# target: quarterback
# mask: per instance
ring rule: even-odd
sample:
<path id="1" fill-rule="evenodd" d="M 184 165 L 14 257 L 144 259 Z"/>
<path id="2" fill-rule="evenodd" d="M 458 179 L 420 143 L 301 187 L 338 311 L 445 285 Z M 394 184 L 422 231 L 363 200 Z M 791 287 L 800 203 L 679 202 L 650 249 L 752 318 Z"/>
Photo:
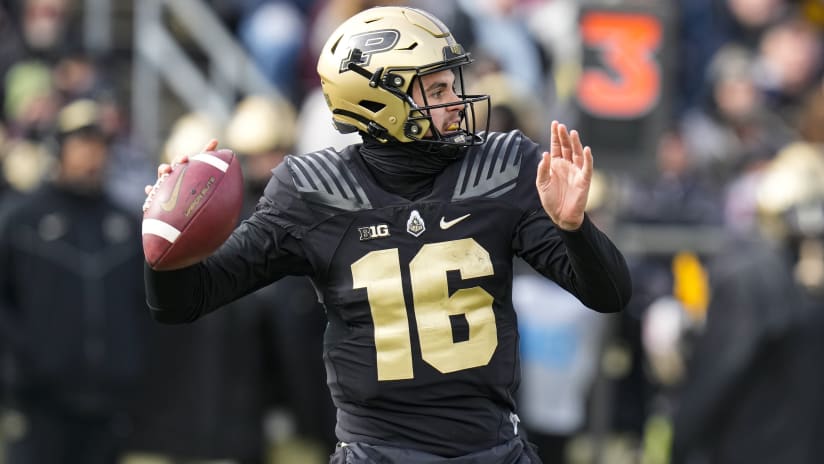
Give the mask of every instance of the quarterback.
<path id="1" fill-rule="evenodd" d="M 592 150 L 583 146 L 577 133 L 554 121 L 551 125 L 552 144 L 548 153 L 520 132 L 492 133 L 476 127 L 475 116 L 489 96 L 464 94 L 462 67 L 473 61 L 440 20 L 423 11 L 404 7 L 376 7 L 351 17 L 332 34 L 322 51 L 317 68 L 336 129 L 343 132 L 360 132 L 364 142 L 339 151 L 331 149 L 289 157 L 276 168 L 255 213 L 241 224 L 217 252 L 197 265 L 161 273 L 145 267 L 147 301 L 156 320 L 166 323 L 188 323 L 287 274 L 310 276 L 329 317 L 323 346 L 328 386 L 338 411 L 336 433 L 340 443 L 331 458 L 331 463 L 539 463 L 519 424 L 514 394 L 519 384 L 518 326 L 512 304 L 512 260 L 518 256 L 598 312 L 620 312 L 630 297 L 630 278 L 622 255 L 584 212 L 593 169 Z M 161 178 L 175 167 L 160 165 Z"/>

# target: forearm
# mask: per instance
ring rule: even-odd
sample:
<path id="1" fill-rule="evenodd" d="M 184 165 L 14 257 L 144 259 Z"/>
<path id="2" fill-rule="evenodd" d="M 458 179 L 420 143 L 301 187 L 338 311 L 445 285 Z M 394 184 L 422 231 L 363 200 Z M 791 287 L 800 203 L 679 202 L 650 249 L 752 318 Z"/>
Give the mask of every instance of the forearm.
<path id="1" fill-rule="evenodd" d="M 144 279 L 146 295 L 146 301 L 153 318 L 158 322 L 171 324 L 191 322 L 197 319 L 205 313 L 205 308 L 202 301 L 202 286 L 200 282 L 198 264 L 183 269 L 170 271 L 154 271 L 144 262 Z"/>
<path id="2" fill-rule="evenodd" d="M 202 262 L 180 270 L 159 272 L 153 270 L 146 265 L 144 275 L 147 303 L 157 321 L 165 323 L 184 323 L 191 322 L 230 302 L 286 275 L 307 275 L 311 270 L 308 261 L 302 256 L 298 242 L 278 226 L 262 227 L 257 217 L 243 223 L 214 255 Z"/>
<path id="3" fill-rule="evenodd" d="M 631 294 L 631 279 L 625 260 L 620 252 L 604 233 L 599 230 L 586 216 L 579 230 L 573 231 L 563 231 L 553 226 L 548 218 L 538 213 L 524 222 L 519 235 L 522 249 L 519 254 L 534 268 L 543 275 L 555 281 L 578 298 L 587 306 L 599 312 L 616 312 L 622 310 L 629 301 Z"/>

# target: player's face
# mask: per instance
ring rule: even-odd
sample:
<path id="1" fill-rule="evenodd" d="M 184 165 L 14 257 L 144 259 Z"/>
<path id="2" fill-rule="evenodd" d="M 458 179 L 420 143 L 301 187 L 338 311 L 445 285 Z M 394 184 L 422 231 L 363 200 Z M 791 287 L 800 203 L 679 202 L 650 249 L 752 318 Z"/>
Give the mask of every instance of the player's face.
<path id="1" fill-rule="evenodd" d="M 422 85 L 413 85 L 412 98 L 418 106 L 446 104 L 454 102 L 454 105 L 437 108 L 428 110 L 433 125 L 440 134 L 448 135 L 459 130 L 462 117 L 463 104 L 455 93 L 455 74 L 450 70 L 445 70 L 420 77 Z M 424 137 L 433 137 L 431 128 Z"/>

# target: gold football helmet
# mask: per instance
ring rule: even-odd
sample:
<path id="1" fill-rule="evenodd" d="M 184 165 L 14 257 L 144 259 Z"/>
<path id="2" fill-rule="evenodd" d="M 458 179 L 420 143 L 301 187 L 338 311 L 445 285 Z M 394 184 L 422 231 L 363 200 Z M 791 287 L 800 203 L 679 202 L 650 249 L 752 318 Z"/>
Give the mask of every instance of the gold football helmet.
<path id="1" fill-rule="evenodd" d="M 440 145 L 468 146 L 481 143 L 483 139 L 475 130 L 475 103 L 482 102 L 489 106 L 489 95 L 464 95 L 462 66 L 472 62 L 470 55 L 457 43 L 448 29 L 439 19 L 422 10 L 406 7 L 376 7 L 361 12 L 346 21 L 333 32 L 322 49 L 317 67 L 326 101 L 333 115 L 333 122 L 338 131 L 345 133 L 359 131 L 370 135 L 382 142 L 425 142 Z M 448 69 L 455 71 L 455 91 L 460 101 L 444 104 L 418 106 L 411 97 L 411 85 L 421 85 L 418 77 Z M 438 132 L 429 115 L 429 109 L 457 105 L 463 105 L 461 129 L 447 135 Z M 431 129 L 431 137 L 424 137 Z"/>
<path id="2" fill-rule="evenodd" d="M 803 142 L 796 142 L 785 147 L 767 164 L 756 191 L 756 203 L 762 222 L 767 228 L 767 232 L 780 238 L 789 236 L 804 237 L 824 237 L 824 152 L 816 145 Z"/>

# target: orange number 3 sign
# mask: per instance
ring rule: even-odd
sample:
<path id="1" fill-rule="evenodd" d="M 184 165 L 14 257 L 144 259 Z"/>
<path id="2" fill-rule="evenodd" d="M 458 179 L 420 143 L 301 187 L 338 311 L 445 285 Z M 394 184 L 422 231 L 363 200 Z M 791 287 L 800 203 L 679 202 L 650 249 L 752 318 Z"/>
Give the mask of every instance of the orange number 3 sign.
<path id="1" fill-rule="evenodd" d="M 577 90 L 578 100 L 583 110 L 598 117 L 620 119 L 632 119 L 644 116 L 652 110 L 658 102 L 661 94 L 661 70 L 655 56 L 662 43 L 662 28 L 659 19 L 649 15 L 633 13 L 602 12 L 590 12 L 582 17 L 581 29 L 584 46 L 599 53 L 602 67 L 585 69 Z"/>

